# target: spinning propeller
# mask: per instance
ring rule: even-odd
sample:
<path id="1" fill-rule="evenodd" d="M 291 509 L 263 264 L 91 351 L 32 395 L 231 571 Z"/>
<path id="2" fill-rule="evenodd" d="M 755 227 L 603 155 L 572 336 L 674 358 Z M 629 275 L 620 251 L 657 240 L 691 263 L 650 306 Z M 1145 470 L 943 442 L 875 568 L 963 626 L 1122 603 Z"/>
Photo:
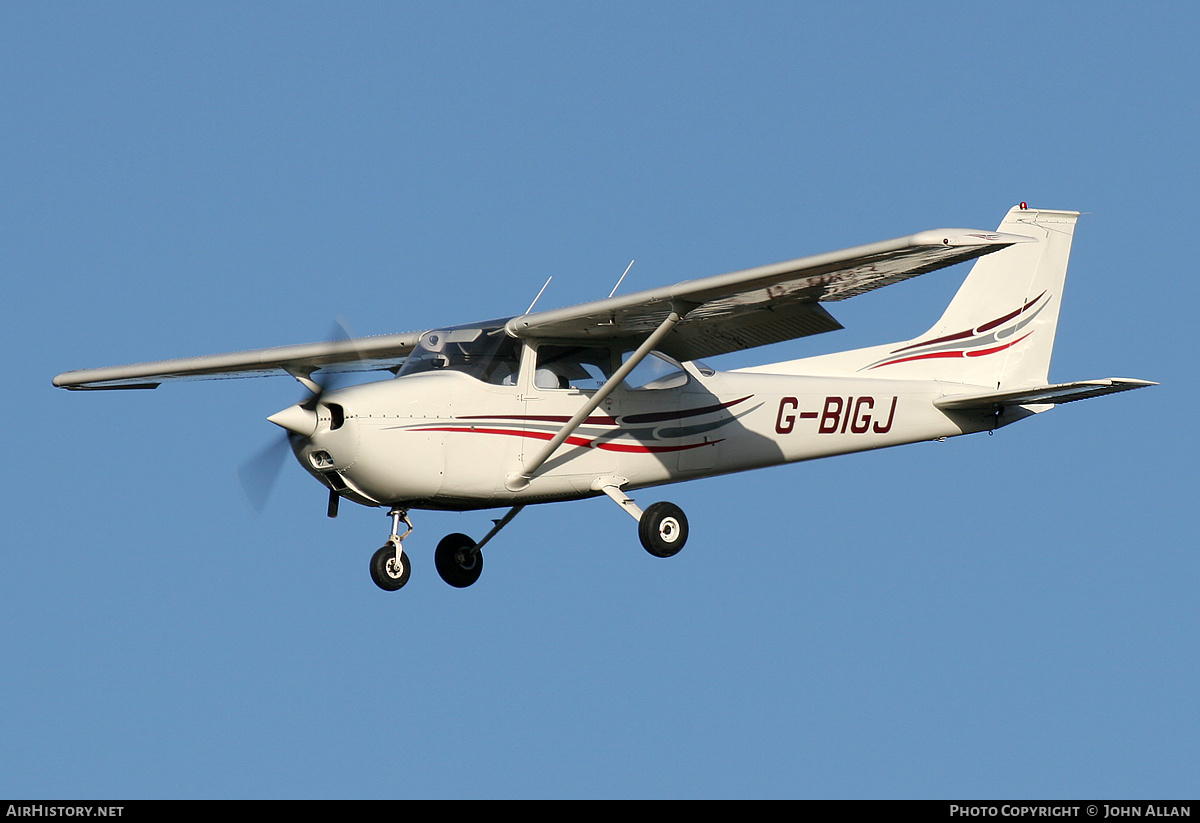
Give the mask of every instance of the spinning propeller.
<path id="1" fill-rule="evenodd" d="M 339 388 L 335 379 L 337 372 L 327 372 L 314 380 L 311 375 L 315 368 L 310 371 L 289 369 L 289 373 L 310 391 L 309 395 L 299 403 L 269 416 L 267 420 L 283 428 L 285 432 L 270 442 L 266 447 L 240 466 L 237 472 L 240 484 L 249 504 L 261 515 L 276 483 L 287 455 L 291 451 L 290 438 L 309 438 L 316 430 L 318 421 L 317 406 L 326 394 Z M 336 322 L 326 341 L 348 341 L 352 339 L 341 322 Z M 340 498 L 337 492 L 330 489 L 327 513 L 328 517 L 336 517 Z"/>

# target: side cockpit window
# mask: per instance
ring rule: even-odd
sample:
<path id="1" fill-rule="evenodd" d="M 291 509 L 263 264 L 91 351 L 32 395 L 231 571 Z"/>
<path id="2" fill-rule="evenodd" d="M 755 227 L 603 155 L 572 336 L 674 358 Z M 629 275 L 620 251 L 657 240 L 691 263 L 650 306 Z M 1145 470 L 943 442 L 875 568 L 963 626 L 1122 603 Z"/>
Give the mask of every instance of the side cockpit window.
<path id="1" fill-rule="evenodd" d="M 613 372 L 612 351 L 606 347 L 563 345 L 546 344 L 538 348 L 534 380 L 535 387 L 539 389 L 570 389 L 586 391 L 594 391 L 603 386 Z"/>

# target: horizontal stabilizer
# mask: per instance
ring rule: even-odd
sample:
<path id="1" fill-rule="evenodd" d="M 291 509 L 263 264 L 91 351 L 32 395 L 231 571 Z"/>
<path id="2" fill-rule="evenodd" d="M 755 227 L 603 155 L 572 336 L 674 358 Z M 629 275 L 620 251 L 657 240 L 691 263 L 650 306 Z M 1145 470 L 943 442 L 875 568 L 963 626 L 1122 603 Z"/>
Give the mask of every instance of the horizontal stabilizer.
<path id="1" fill-rule="evenodd" d="M 1024 405 L 1059 404 L 1155 385 L 1155 382 L 1125 378 L 1109 378 L 1104 379 L 1056 384 L 1016 390 L 989 392 L 980 394 L 947 396 L 934 401 L 935 406 L 944 410 L 982 410 Z"/>

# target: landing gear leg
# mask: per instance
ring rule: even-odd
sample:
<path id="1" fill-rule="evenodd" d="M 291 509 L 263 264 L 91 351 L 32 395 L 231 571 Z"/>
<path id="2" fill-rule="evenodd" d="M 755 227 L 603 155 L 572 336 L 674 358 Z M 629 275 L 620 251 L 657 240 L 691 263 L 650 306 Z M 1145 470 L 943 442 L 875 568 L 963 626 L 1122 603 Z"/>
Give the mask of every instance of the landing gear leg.
<path id="1" fill-rule="evenodd" d="M 638 522 L 639 539 L 646 551 L 656 557 L 665 558 L 673 556 L 683 548 L 688 536 L 688 522 L 684 512 L 677 506 L 666 501 L 653 504 L 643 511 L 619 488 L 625 483 L 623 478 L 599 478 L 594 488 L 602 491 Z"/>
<path id="2" fill-rule="evenodd" d="M 440 541 L 435 551 L 435 565 L 439 574 L 446 583 L 457 588 L 466 588 L 478 580 L 483 570 L 483 557 L 482 548 L 524 508 L 524 504 L 518 504 L 512 508 L 501 518 L 494 521 L 494 526 L 481 541 L 477 543 L 467 535 L 457 533 L 448 535 Z"/>
<path id="3" fill-rule="evenodd" d="M 396 507 L 388 513 L 392 519 L 391 533 L 386 544 L 375 552 L 371 560 L 370 569 L 372 580 L 382 589 L 389 591 L 398 590 L 408 582 L 411 570 L 408 559 L 403 551 L 402 542 L 414 529 L 407 516 L 407 509 Z M 399 525 L 401 521 L 408 527 L 403 535 L 399 535 Z"/>

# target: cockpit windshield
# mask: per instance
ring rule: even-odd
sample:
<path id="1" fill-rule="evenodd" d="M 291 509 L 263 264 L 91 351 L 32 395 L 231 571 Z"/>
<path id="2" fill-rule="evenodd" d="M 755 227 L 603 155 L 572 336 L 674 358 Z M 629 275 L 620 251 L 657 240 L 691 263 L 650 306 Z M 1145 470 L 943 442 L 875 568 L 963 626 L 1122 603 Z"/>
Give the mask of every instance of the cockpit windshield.
<path id="1" fill-rule="evenodd" d="M 495 385 L 514 385 L 519 364 L 520 350 L 518 342 L 504 331 L 505 319 L 469 326 L 460 326 L 426 332 L 421 337 L 417 346 L 405 361 L 397 377 L 432 371 L 456 371 Z"/>

